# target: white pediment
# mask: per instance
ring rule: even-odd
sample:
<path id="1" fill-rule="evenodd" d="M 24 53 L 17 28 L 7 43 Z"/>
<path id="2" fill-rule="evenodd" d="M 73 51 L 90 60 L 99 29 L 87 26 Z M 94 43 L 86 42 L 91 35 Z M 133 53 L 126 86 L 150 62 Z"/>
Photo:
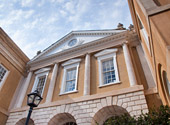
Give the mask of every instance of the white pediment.
<path id="1" fill-rule="evenodd" d="M 51 55 L 53 55 L 59 53 L 68 49 L 71 49 L 77 46 L 82 46 L 80 45 L 86 44 L 90 42 L 92 42 L 103 38 L 109 36 L 116 34 L 117 34 L 124 31 L 125 30 L 96 30 L 92 31 L 88 30 L 90 31 L 74 31 L 68 34 L 61 39 L 59 40 L 51 46 L 46 49 L 41 53 L 31 60 L 32 61 L 36 60 L 37 59 L 47 57 Z M 74 42 L 70 44 L 71 41 L 75 41 Z"/>
<path id="2" fill-rule="evenodd" d="M 96 57 L 98 57 L 110 54 L 115 53 L 119 50 L 116 48 L 112 49 L 106 49 L 94 55 Z"/>
<path id="3" fill-rule="evenodd" d="M 82 60 L 78 58 L 77 59 L 73 59 L 69 60 L 62 64 L 62 66 L 65 66 L 70 65 L 76 63 L 78 63 Z"/>

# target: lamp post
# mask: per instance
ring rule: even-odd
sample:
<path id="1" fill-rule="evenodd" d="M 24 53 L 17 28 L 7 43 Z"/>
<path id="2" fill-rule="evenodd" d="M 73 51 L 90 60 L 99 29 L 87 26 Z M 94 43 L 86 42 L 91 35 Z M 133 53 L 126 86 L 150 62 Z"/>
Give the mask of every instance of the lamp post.
<path id="1" fill-rule="evenodd" d="M 43 99 L 39 93 L 38 90 L 35 90 L 35 91 L 27 95 L 28 96 L 27 101 L 27 105 L 31 106 L 30 107 L 28 115 L 26 121 L 25 125 L 28 125 L 29 120 L 32 112 L 33 108 L 38 106 L 42 99 Z"/>

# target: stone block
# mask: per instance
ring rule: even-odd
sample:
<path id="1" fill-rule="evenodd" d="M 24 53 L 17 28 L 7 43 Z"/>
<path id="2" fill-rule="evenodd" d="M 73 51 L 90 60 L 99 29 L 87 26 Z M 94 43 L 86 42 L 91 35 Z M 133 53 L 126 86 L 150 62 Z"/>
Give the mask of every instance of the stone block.
<path id="1" fill-rule="evenodd" d="M 76 104 L 78 105 L 82 105 L 84 103 L 80 102 L 78 103 Z"/>
<path id="2" fill-rule="evenodd" d="M 142 107 L 142 109 L 147 109 L 148 108 L 147 104 L 143 104 Z"/>
<path id="3" fill-rule="evenodd" d="M 129 97 L 133 96 L 133 93 L 129 93 L 124 96 Z"/>
<path id="4" fill-rule="evenodd" d="M 90 108 L 92 108 L 96 107 L 96 103 L 92 104 L 90 104 Z"/>
<path id="5" fill-rule="evenodd" d="M 101 103 L 97 103 L 97 107 L 99 111 L 102 107 Z"/>
<path id="6" fill-rule="evenodd" d="M 129 112 L 133 111 L 132 110 L 132 107 L 128 107 L 125 109 Z"/>
<path id="7" fill-rule="evenodd" d="M 73 107 L 77 105 L 78 104 L 75 103 L 71 104 L 71 107 Z"/>
<path id="8" fill-rule="evenodd" d="M 114 96 L 113 99 L 113 105 L 117 105 L 117 100 L 118 100 L 117 96 Z"/>
<path id="9" fill-rule="evenodd" d="M 122 106 L 123 108 L 127 108 L 128 104 L 127 103 L 123 103 Z"/>
<path id="10" fill-rule="evenodd" d="M 67 106 L 66 104 L 65 111 L 66 112 L 68 112 L 70 107 L 70 104 L 68 104 Z"/>
<path id="11" fill-rule="evenodd" d="M 117 103 L 118 106 L 122 106 L 123 101 L 121 100 L 123 99 L 119 99 Z"/>
<path id="12" fill-rule="evenodd" d="M 88 113 L 93 111 L 92 108 L 90 108 L 88 109 L 87 110 Z"/>
<path id="13" fill-rule="evenodd" d="M 94 117 L 95 113 L 91 112 L 93 113 L 90 113 L 90 117 Z"/>
<path id="14" fill-rule="evenodd" d="M 61 106 L 57 106 L 57 113 L 60 113 L 60 110 Z"/>
<path id="15" fill-rule="evenodd" d="M 132 106 L 136 104 L 135 103 L 134 101 L 130 101 L 132 102 L 128 102 L 128 106 Z"/>
<path id="16" fill-rule="evenodd" d="M 139 92 L 134 92 L 134 96 L 139 95 L 144 95 L 144 92 L 142 91 L 137 91 Z"/>
<path id="17" fill-rule="evenodd" d="M 83 101 L 83 105 L 87 104 L 86 100 L 84 103 Z"/>
<path id="18" fill-rule="evenodd" d="M 145 96 L 144 95 L 140 95 L 140 99 L 145 99 Z"/>
<path id="19" fill-rule="evenodd" d="M 99 103 L 100 101 L 100 99 L 95 100 L 92 102 L 96 103 Z"/>
<path id="20" fill-rule="evenodd" d="M 132 100 L 130 101 L 139 100 L 139 96 L 134 96 L 130 98 Z"/>
<path id="21" fill-rule="evenodd" d="M 119 94 L 118 99 L 125 98 L 125 95 L 120 95 Z"/>
<path id="22" fill-rule="evenodd" d="M 88 104 L 92 104 L 94 102 L 91 100 L 86 103 Z"/>
<path id="23" fill-rule="evenodd" d="M 110 96 L 108 97 L 106 97 L 107 104 L 108 106 L 112 105 L 112 97 Z"/>
<path id="24" fill-rule="evenodd" d="M 65 110 L 66 105 L 61 105 L 60 109 L 60 113 L 63 113 Z"/>
<path id="25" fill-rule="evenodd" d="M 80 108 L 85 109 L 91 107 L 88 105 L 81 105 Z"/>
<path id="26" fill-rule="evenodd" d="M 98 110 L 98 108 L 93 108 L 93 112 L 96 113 Z"/>
<path id="27" fill-rule="evenodd" d="M 146 104 L 146 100 L 144 98 L 143 100 L 139 100 L 135 101 L 136 106 L 137 105 L 142 104 Z"/>
<path id="28" fill-rule="evenodd" d="M 135 109 L 136 110 L 141 110 L 141 105 L 136 105 L 132 107 L 134 112 Z"/>
<path id="29" fill-rule="evenodd" d="M 103 107 L 107 106 L 106 98 L 105 98 L 101 99 L 102 108 Z"/>
<path id="30" fill-rule="evenodd" d="M 130 100 L 130 98 L 125 98 L 124 97 L 123 102 L 129 102 Z"/>

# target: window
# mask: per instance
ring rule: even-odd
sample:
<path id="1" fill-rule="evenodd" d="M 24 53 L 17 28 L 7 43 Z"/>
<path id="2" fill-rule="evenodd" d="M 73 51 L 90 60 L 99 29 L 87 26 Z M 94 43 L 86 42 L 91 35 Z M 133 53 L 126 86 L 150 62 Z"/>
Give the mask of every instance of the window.
<path id="1" fill-rule="evenodd" d="M 140 19 L 138 15 L 137 16 L 137 20 L 138 18 L 140 28 L 140 32 L 142 35 L 145 41 L 145 43 L 150 53 L 151 53 L 150 50 L 149 36 L 148 36 L 147 32 L 144 27 L 143 24 Z"/>
<path id="2" fill-rule="evenodd" d="M 37 89 L 42 97 L 44 89 L 46 82 L 47 78 L 50 68 L 44 68 L 42 69 L 41 69 L 35 72 L 36 75 L 34 85 L 32 91 L 35 91 Z"/>
<path id="3" fill-rule="evenodd" d="M 62 64 L 63 68 L 64 66 L 64 71 L 63 76 L 62 85 L 60 93 L 60 95 L 73 92 L 77 92 L 77 86 L 78 72 L 79 66 L 81 59 L 74 59 L 70 60 Z"/>
<path id="4" fill-rule="evenodd" d="M 65 92 L 76 90 L 75 89 L 76 75 L 76 68 L 72 69 L 70 69 L 67 71 L 66 78 L 66 85 Z"/>
<path id="5" fill-rule="evenodd" d="M 0 66 L 0 85 L 1 87 L 6 78 L 8 73 L 8 71 L 1 63 Z"/>
<path id="6" fill-rule="evenodd" d="M 98 61 L 99 77 L 99 87 L 101 87 L 107 85 L 113 84 L 120 83 L 118 73 L 117 67 L 116 56 L 116 51 L 117 53 L 118 49 L 107 49 L 105 50 L 104 50 L 96 54 L 95 53 L 95 57 L 97 57 Z"/>
<path id="7" fill-rule="evenodd" d="M 115 81 L 116 80 L 115 75 L 114 67 L 112 58 L 111 60 L 105 61 L 102 62 L 103 77 L 104 83 L 105 84 L 111 83 Z"/>

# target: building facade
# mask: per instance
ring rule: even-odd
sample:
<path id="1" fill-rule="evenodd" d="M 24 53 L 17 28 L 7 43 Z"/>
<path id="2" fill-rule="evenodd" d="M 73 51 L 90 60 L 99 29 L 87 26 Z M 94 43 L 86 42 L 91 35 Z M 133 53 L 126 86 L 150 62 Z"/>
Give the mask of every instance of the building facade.
<path id="1" fill-rule="evenodd" d="M 128 0 L 130 10 L 131 10 L 132 19 L 134 24 L 135 29 L 138 35 L 146 57 L 148 63 L 152 72 L 152 75 L 156 84 L 156 90 L 151 90 L 151 92 L 155 94 L 146 97 L 155 101 L 159 98 L 161 99 L 161 103 L 165 105 L 170 105 L 170 81 L 169 83 L 170 77 L 170 66 L 169 68 L 170 63 L 169 61 L 170 57 L 169 52 L 170 54 L 169 44 L 170 46 L 170 30 L 169 32 L 170 26 L 169 20 L 170 18 L 170 0 Z"/>
<path id="2" fill-rule="evenodd" d="M 26 101 L 28 93 L 38 89 L 42 96 L 43 100 L 38 107 L 34 109 L 31 117 L 30 124 L 40 125 L 64 125 L 68 124 L 89 125 L 94 125 L 97 123 L 101 125 L 109 118 L 114 115 L 119 115 L 125 113 L 129 113 L 131 116 L 136 115 L 136 116 L 140 115 L 143 110 L 143 113 L 148 112 L 148 107 L 149 101 L 145 96 L 151 94 L 147 91 L 156 87 L 156 84 L 153 77 L 145 56 L 138 36 L 134 30 L 123 30 L 120 29 L 108 30 L 74 31 L 68 34 L 39 54 L 27 63 L 28 67 L 29 67 L 27 76 L 18 90 L 18 94 L 14 97 L 16 101 L 10 111 L 9 117 L 6 124 L 11 125 L 15 124 L 20 125 L 24 124 L 29 108 Z"/>
<path id="3" fill-rule="evenodd" d="M 16 91 L 17 87 L 22 79 L 24 78 L 25 74 L 26 65 L 29 60 L 26 56 L 15 44 L 1 28 L 0 29 L 0 124 L 4 125 L 6 122 L 9 115 L 9 111 L 12 107 L 12 103 L 14 102 L 13 98 Z"/>
<path id="4" fill-rule="evenodd" d="M 1 29 L 0 69 L 0 120 L 3 124 L 12 125 L 24 125 L 29 109 L 27 105 L 27 94 L 38 89 L 43 99 L 39 106 L 33 110 L 29 124 L 42 125 L 94 125 L 98 124 L 101 125 L 109 118 L 115 115 L 119 115 L 126 113 L 132 116 L 139 116 L 142 112 L 145 113 L 154 106 L 158 107 L 162 104 L 166 105 L 170 105 L 170 89 L 169 78 L 170 74 L 169 49 L 170 23 L 169 25 L 170 13 L 170 0 L 128 0 L 134 27 L 132 25 L 128 31 L 120 24 L 117 29 L 109 30 L 97 30 L 73 31 L 68 34 L 56 42 L 40 53 L 28 62 L 28 58 L 17 48 L 6 34 Z M 9 95 L 3 97 L 9 91 Z"/>

